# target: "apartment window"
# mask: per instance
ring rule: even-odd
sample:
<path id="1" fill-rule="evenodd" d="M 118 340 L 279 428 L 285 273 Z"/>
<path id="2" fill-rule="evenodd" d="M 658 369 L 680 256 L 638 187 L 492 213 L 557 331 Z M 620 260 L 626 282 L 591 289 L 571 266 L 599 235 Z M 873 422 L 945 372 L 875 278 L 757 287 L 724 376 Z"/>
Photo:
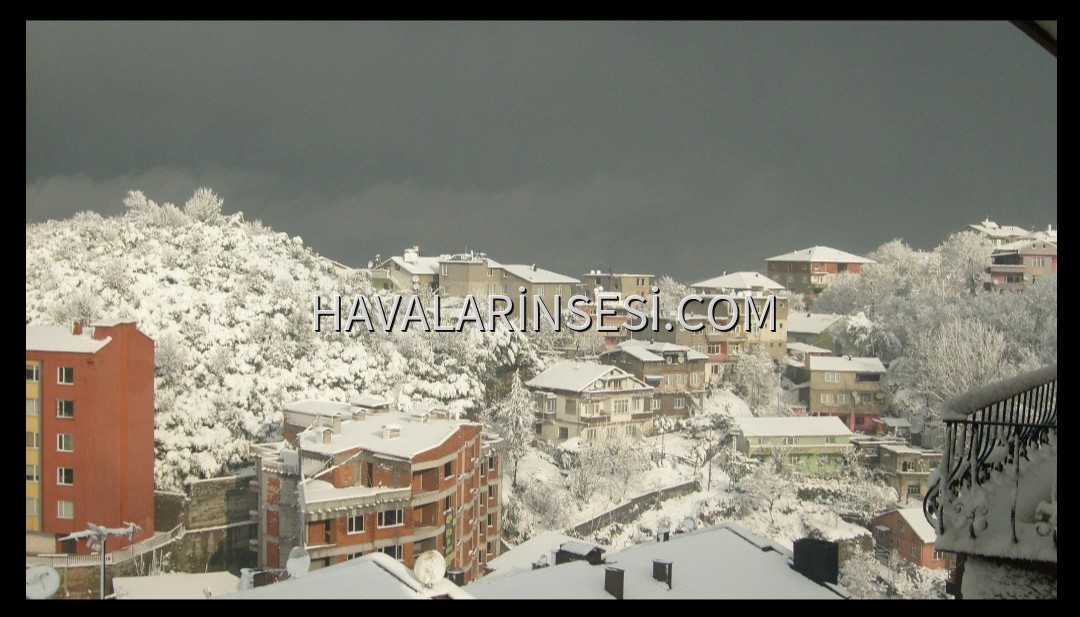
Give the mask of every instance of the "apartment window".
<path id="1" fill-rule="evenodd" d="M 1032 260 L 1032 266 L 1039 268 L 1045 267 L 1046 264 L 1045 257 L 1034 257 Z"/>
<path id="2" fill-rule="evenodd" d="M 492 268 L 488 268 L 487 271 L 487 275 L 488 277 L 492 277 L 493 275 L 493 270 Z"/>
<path id="3" fill-rule="evenodd" d="M 73 468 L 67 467 L 57 467 L 57 485 L 73 485 L 74 473 Z"/>
<path id="4" fill-rule="evenodd" d="M 607 436 L 608 438 L 612 438 L 616 437 L 617 431 L 617 427 L 608 427 L 607 432 Z"/>
<path id="5" fill-rule="evenodd" d="M 855 378 L 855 382 L 879 382 L 881 379 L 881 374 L 875 373 L 856 373 Z"/>
<path id="6" fill-rule="evenodd" d="M 402 560 L 402 545 L 394 545 L 390 546 L 383 547 L 378 550 L 383 553 L 389 555 L 398 560 Z"/>
<path id="7" fill-rule="evenodd" d="M 451 497 L 447 496 L 444 500 L 444 511 L 448 511 L 452 509 Z"/>
<path id="8" fill-rule="evenodd" d="M 596 435 L 596 429 L 588 429 L 587 432 L 587 438 L 590 439 L 595 439 Z"/>
<path id="9" fill-rule="evenodd" d="M 557 399 L 551 398 L 546 401 L 546 411 L 551 412 L 555 412 L 557 405 Z"/>
<path id="10" fill-rule="evenodd" d="M 677 375 L 677 383 L 680 387 L 681 386 L 685 385 L 685 374 L 681 373 Z"/>
<path id="11" fill-rule="evenodd" d="M 870 393 L 863 392 L 858 394 L 859 398 L 859 404 L 869 404 L 873 402 L 873 395 L 874 394 Z"/>
<path id="12" fill-rule="evenodd" d="M 665 385 L 670 386 L 671 386 L 673 382 L 671 373 L 665 376 Z"/>
<path id="13" fill-rule="evenodd" d="M 909 551 L 910 557 L 918 559 L 918 549 L 917 545 L 915 541 L 911 541 Z"/>
<path id="14" fill-rule="evenodd" d="M 36 498 L 26 498 L 26 510 L 25 514 L 29 516 L 35 516 L 40 515 L 40 500 Z"/>
<path id="15" fill-rule="evenodd" d="M 559 427 L 559 438 L 562 439 L 566 439 L 569 437 L 568 432 L 568 428 L 566 427 Z"/>
<path id="16" fill-rule="evenodd" d="M 945 552 L 935 549 L 933 551 L 933 559 L 937 561 L 942 561 L 946 559 Z"/>
<path id="17" fill-rule="evenodd" d="M 57 503 L 57 518 L 62 519 L 74 519 L 74 502 L 67 500 L 59 500 Z"/>
<path id="18" fill-rule="evenodd" d="M 715 355 L 720 353 L 720 344 L 708 344 L 707 349 L 707 353 L 711 355 Z"/>
<path id="19" fill-rule="evenodd" d="M 855 419 L 855 424 L 860 426 L 864 424 L 865 420 L 866 419 L 862 416 L 856 416 Z"/>
<path id="20" fill-rule="evenodd" d="M 674 399 L 674 408 L 677 409 L 683 409 L 685 406 L 685 399 L 681 397 Z"/>
<path id="21" fill-rule="evenodd" d="M 800 462 L 800 458 L 796 455 L 792 455 L 789 457 L 789 461 L 791 465 L 799 465 L 801 461 Z"/>
<path id="22" fill-rule="evenodd" d="M 488 459 L 488 466 L 489 470 L 495 470 L 495 460 L 494 456 L 489 456 Z"/>
<path id="23" fill-rule="evenodd" d="M 488 497 L 489 499 L 493 499 L 495 495 L 495 486 L 490 484 L 487 488 Z"/>
<path id="24" fill-rule="evenodd" d="M 830 444 L 835 444 L 837 439 L 833 436 L 828 436 L 826 437 L 825 438 L 825 443 Z"/>
<path id="25" fill-rule="evenodd" d="M 399 526 L 404 524 L 403 519 L 403 510 L 399 508 L 378 512 L 378 528 L 388 527 Z"/>
<path id="26" fill-rule="evenodd" d="M 26 482 L 38 482 L 40 479 L 40 474 L 39 476 L 40 469 L 38 465 L 26 465 Z"/>
<path id="27" fill-rule="evenodd" d="M 826 383 L 839 383 L 840 379 L 839 378 L 839 372 L 826 372 L 824 377 Z"/>
<path id="28" fill-rule="evenodd" d="M 821 403 L 827 405 L 833 405 L 833 395 L 830 393 L 822 393 L 820 399 L 821 397 Z"/>
<path id="29" fill-rule="evenodd" d="M 848 394 L 844 393 L 840 393 L 836 395 L 838 404 L 848 404 L 850 399 Z"/>
<path id="30" fill-rule="evenodd" d="M 497 287 L 493 284 L 489 284 L 488 289 L 488 294 L 491 295 L 495 294 L 496 288 Z"/>
<path id="31" fill-rule="evenodd" d="M 693 373 L 690 378 L 690 382 L 692 386 L 698 386 L 701 381 L 701 375 L 697 373 Z"/>
<path id="32" fill-rule="evenodd" d="M 449 275 L 448 269 L 448 265 L 443 264 L 441 268 L 441 276 L 446 277 Z"/>
<path id="33" fill-rule="evenodd" d="M 364 552 L 360 551 L 353 553 L 349 554 L 346 556 L 346 560 L 352 560 L 362 556 Z"/>
<path id="34" fill-rule="evenodd" d="M 487 523 L 488 527 L 493 527 L 494 525 L 494 514 L 490 512 L 487 516 Z"/>
<path id="35" fill-rule="evenodd" d="M 486 555 L 490 557 L 493 553 L 493 546 L 492 542 L 488 541 L 486 545 Z"/>
<path id="36" fill-rule="evenodd" d="M 63 433 L 57 435 L 57 451 L 66 452 L 73 452 L 74 434 L 61 434 Z"/>
<path id="37" fill-rule="evenodd" d="M 656 411 L 654 410 L 659 410 L 661 406 L 661 402 L 659 398 L 655 398 L 650 401 L 650 406 L 651 410 Z"/>
<path id="38" fill-rule="evenodd" d="M 67 418 L 69 419 L 74 418 L 74 401 L 68 400 L 57 400 L 57 418 Z"/>
<path id="39" fill-rule="evenodd" d="M 757 443 L 758 445 L 762 445 L 766 444 L 766 438 L 760 437 L 757 438 Z"/>
<path id="40" fill-rule="evenodd" d="M 632 425 L 627 425 L 625 428 L 625 432 L 627 436 L 631 436 L 634 435 L 634 426 Z"/>
<path id="41" fill-rule="evenodd" d="M 27 363 L 26 366 L 26 381 L 36 383 L 40 381 L 40 366 L 36 363 Z"/>
<path id="42" fill-rule="evenodd" d="M 907 487 L 907 494 L 908 498 L 915 499 L 921 498 L 922 494 L 920 488 L 920 486 L 916 484 L 912 484 Z"/>
<path id="43" fill-rule="evenodd" d="M 57 384 L 63 384 L 70 385 L 74 383 L 74 371 L 73 367 L 58 367 L 57 372 Z"/>
<path id="44" fill-rule="evenodd" d="M 628 413 L 628 399 L 616 399 L 614 402 L 614 413 Z"/>
<path id="45" fill-rule="evenodd" d="M 348 517 L 347 526 L 347 534 L 358 534 L 364 532 L 364 517 L 361 513 L 360 515 L 350 516 Z"/>
<path id="46" fill-rule="evenodd" d="M 536 289 L 536 294 L 542 296 L 544 295 L 545 291 L 544 285 L 538 285 Z"/>
<path id="47" fill-rule="evenodd" d="M 26 416 L 38 416 L 40 413 L 40 399 L 26 398 Z"/>
<path id="48" fill-rule="evenodd" d="M 40 447 L 40 433 L 27 431 L 26 434 L 26 448 L 36 449 Z"/>
<path id="49" fill-rule="evenodd" d="M 898 522 L 898 535 L 905 533 L 905 524 L 902 520 Z"/>

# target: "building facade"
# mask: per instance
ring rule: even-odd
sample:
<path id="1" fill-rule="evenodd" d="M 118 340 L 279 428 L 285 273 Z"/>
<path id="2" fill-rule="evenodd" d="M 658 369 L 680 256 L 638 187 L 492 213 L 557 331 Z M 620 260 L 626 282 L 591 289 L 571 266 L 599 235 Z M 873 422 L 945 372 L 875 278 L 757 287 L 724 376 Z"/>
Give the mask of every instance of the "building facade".
<path id="1" fill-rule="evenodd" d="M 627 371 L 615 366 L 573 361 L 564 361 L 556 364 L 524 384 L 534 393 L 537 404 L 537 434 L 545 440 L 561 442 L 575 437 L 585 442 L 630 438 L 651 433 L 654 414 L 649 408 L 649 402 L 653 397 L 654 389 Z"/>
<path id="2" fill-rule="evenodd" d="M 991 264 L 986 268 L 989 280 L 984 283 L 986 291 L 1022 291 L 1039 278 L 1057 274 L 1057 244 L 1044 240 L 1019 240 L 1014 242 L 995 247 L 991 256 Z"/>
<path id="3" fill-rule="evenodd" d="M 852 432 L 836 417 L 741 417 L 737 419 L 733 437 L 734 445 L 739 452 L 762 461 L 767 461 L 775 457 L 783 457 L 783 463 L 797 468 L 808 473 L 828 473 L 836 469 L 853 449 L 851 442 Z"/>
<path id="4" fill-rule="evenodd" d="M 935 545 L 936 535 L 932 526 L 926 521 L 921 508 L 895 509 L 871 519 L 871 528 L 874 534 L 876 547 L 883 551 L 894 550 L 900 558 L 916 566 L 934 569 L 952 568 L 955 563 L 955 558 L 952 554 L 937 550 Z"/>
<path id="5" fill-rule="evenodd" d="M 110 551 L 154 535 L 154 341 L 138 330 L 134 322 L 114 320 L 97 322 L 85 327 L 77 322 L 74 327 L 26 326 L 26 553 L 67 553 L 90 554 L 86 542 L 60 541 L 59 537 L 86 529 L 88 523 L 119 528 L 131 521 L 143 529 L 130 540 L 125 537 L 109 538 Z"/>
<path id="6" fill-rule="evenodd" d="M 258 564 L 265 568 L 283 568 L 293 548 L 304 547 L 315 570 L 379 550 L 412 567 L 415 558 L 424 551 L 435 550 L 445 557 L 447 571 L 458 580 L 467 581 L 482 576 L 484 563 L 498 555 L 502 524 L 499 485 L 501 467 L 492 438 L 482 433 L 482 424 L 460 420 L 449 410 L 427 407 L 408 413 L 389 411 L 384 407 L 307 400 L 291 404 L 285 407 L 285 435 L 296 435 L 293 440 L 255 446 L 259 503 Z"/>
<path id="7" fill-rule="evenodd" d="M 822 246 L 816 246 L 796 251 L 766 259 L 768 277 L 794 292 L 804 294 L 809 301 L 825 290 L 837 275 L 846 272 L 858 274 L 863 266 L 874 262 L 869 259 L 840 250 Z"/>
<path id="8" fill-rule="evenodd" d="M 886 403 L 885 368 L 878 358 L 845 356 L 841 357 L 808 356 L 806 360 L 810 378 L 808 410 L 815 415 L 828 415 L 841 417 L 851 431 L 869 433 L 876 430 L 875 420 L 882 416 Z"/>
<path id="9" fill-rule="evenodd" d="M 685 346 L 668 343 L 651 343 L 639 340 L 629 340 L 621 343 L 613 350 L 600 355 L 601 362 L 621 368 L 654 388 L 654 393 L 648 404 L 648 410 L 655 414 L 686 417 L 691 415 L 702 406 L 707 380 L 707 368 L 708 356 Z"/>

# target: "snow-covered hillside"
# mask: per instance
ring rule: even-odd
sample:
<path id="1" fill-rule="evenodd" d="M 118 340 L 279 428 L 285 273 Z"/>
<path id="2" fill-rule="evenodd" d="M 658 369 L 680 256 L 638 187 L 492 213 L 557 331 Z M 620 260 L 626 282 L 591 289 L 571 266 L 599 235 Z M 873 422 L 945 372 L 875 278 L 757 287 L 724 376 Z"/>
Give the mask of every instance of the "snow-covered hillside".
<path id="1" fill-rule="evenodd" d="M 131 192 L 124 201 L 129 209 L 125 216 L 108 218 L 86 211 L 66 220 L 26 225 L 26 322 L 33 325 L 66 325 L 77 319 L 135 318 L 140 329 L 156 341 L 156 472 L 158 488 L 174 488 L 188 480 L 222 474 L 245 465 L 250 443 L 277 437 L 283 404 L 299 398 L 316 397 L 342 401 L 359 394 L 398 396 L 405 399 L 441 401 L 467 411 L 479 410 L 502 374 L 519 367 L 532 368 L 538 361 L 531 345 L 522 335 L 506 332 L 482 333 L 470 328 L 461 333 L 385 332 L 315 333 L 312 327 L 312 295 L 352 297 L 373 292 L 361 273 L 341 270 L 306 247 L 300 238 L 274 232 L 258 222 L 246 222 L 242 214 L 222 215 L 220 198 L 201 188 L 182 210 L 170 204 L 157 205 L 138 192 Z"/>

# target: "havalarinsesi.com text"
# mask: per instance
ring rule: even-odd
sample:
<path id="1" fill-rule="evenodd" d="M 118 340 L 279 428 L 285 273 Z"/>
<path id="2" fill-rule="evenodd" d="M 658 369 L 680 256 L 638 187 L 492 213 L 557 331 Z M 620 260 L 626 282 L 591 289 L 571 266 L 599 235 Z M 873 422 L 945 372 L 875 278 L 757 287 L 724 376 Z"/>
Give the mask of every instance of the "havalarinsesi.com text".
<path id="1" fill-rule="evenodd" d="M 659 292 L 654 286 L 651 303 L 639 295 L 626 296 L 622 304 L 627 316 L 618 323 L 604 323 L 606 317 L 615 317 L 619 313 L 614 306 L 620 298 L 615 294 L 597 293 L 594 305 L 586 295 L 572 295 L 564 306 L 573 319 L 565 319 L 561 295 L 553 295 L 553 307 L 548 307 L 542 296 L 532 295 L 530 305 L 525 287 L 520 287 L 517 302 L 510 296 L 494 294 L 483 296 L 487 302 L 480 302 L 472 295 L 465 295 L 460 306 L 451 311 L 449 323 L 442 323 L 444 313 L 439 295 L 432 295 L 426 300 L 417 295 L 355 296 L 350 300 L 334 294 L 325 301 L 317 294 L 313 300 L 313 327 L 315 332 L 323 331 L 323 320 L 329 320 L 333 332 L 352 332 L 354 327 L 361 327 L 369 332 L 398 330 L 406 333 L 412 325 L 428 332 L 461 332 L 468 324 L 482 331 L 495 331 L 497 321 L 511 331 L 539 331 L 544 321 L 557 333 L 564 327 L 576 332 L 593 330 L 600 332 L 660 330 Z M 750 294 L 744 295 L 742 308 L 737 298 L 727 295 L 705 296 L 690 294 L 680 299 L 675 316 L 679 326 L 694 333 L 708 324 L 721 333 L 736 329 L 741 315 L 745 321 L 744 328 L 748 333 L 755 328 L 776 331 L 775 294 L 759 297 L 764 300 L 760 309 Z M 692 314 L 692 322 L 687 321 L 687 308 L 695 302 L 704 309 L 704 322 L 698 313 Z M 716 318 L 719 305 L 726 305 L 723 323 Z M 515 309 L 531 305 L 531 321 L 524 310 Z M 674 330 L 669 320 L 664 326 L 667 331 Z M 581 305 L 589 305 L 595 312 L 585 311 Z"/>

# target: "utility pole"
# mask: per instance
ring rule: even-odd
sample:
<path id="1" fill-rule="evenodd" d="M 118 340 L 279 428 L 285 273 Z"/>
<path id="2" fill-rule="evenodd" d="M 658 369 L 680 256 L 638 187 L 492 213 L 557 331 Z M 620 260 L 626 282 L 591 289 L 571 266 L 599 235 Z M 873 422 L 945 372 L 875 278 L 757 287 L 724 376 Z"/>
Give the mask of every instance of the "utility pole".
<path id="1" fill-rule="evenodd" d="M 99 584 L 99 599 L 105 599 L 105 583 L 106 551 L 107 537 L 112 536 L 126 536 L 129 541 L 142 529 L 139 525 L 129 522 L 125 522 L 126 527 L 120 528 L 107 528 L 87 522 L 87 530 L 73 533 L 63 537 L 59 540 L 72 540 L 87 539 L 88 546 L 93 550 L 98 550 L 101 557 Z"/>

